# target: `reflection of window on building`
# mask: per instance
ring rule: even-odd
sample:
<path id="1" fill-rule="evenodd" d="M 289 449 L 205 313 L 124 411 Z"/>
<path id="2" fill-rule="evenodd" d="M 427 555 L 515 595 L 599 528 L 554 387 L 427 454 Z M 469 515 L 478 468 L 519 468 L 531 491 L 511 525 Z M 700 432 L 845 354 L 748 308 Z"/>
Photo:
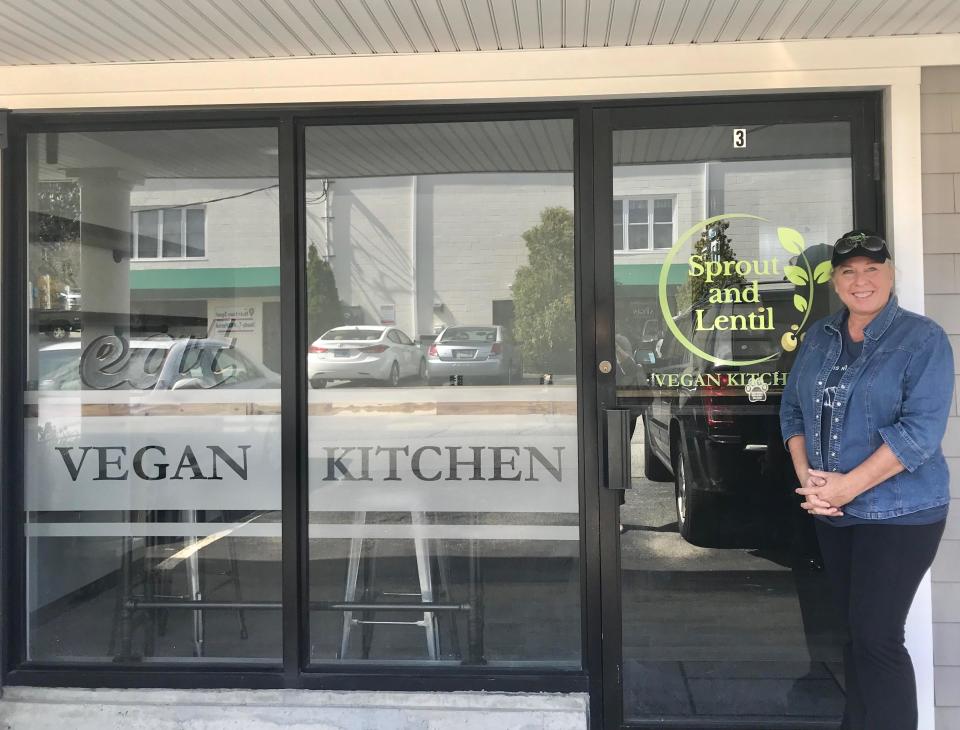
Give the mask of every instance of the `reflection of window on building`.
<path id="1" fill-rule="evenodd" d="M 133 211 L 131 231 L 133 247 L 133 259 L 163 259 L 200 258 L 205 257 L 205 210 L 201 208 L 178 208 L 146 209 Z"/>
<path id="2" fill-rule="evenodd" d="M 613 203 L 613 246 L 615 251 L 637 251 L 670 248 L 674 240 L 674 196 L 651 196 L 643 197 L 632 196 L 614 198 Z"/>

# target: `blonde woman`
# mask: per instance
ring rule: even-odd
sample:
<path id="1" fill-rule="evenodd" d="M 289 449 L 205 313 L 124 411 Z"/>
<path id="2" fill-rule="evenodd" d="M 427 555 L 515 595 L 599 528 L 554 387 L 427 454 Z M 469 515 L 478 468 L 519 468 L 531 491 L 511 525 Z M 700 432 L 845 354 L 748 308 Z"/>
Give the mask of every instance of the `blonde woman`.
<path id="1" fill-rule="evenodd" d="M 909 730 L 917 727 L 916 688 L 912 664 L 903 642 L 906 616 L 921 578 L 933 562 L 944 529 L 949 502 L 949 476 L 941 445 L 953 397 L 954 363 L 949 340 L 941 327 L 928 318 L 902 309 L 893 293 L 894 271 L 886 241 L 869 231 L 855 229 L 834 244 L 832 283 L 845 308 L 809 327 L 783 394 L 780 416 L 782 433 L 800 483 L 801 506 L 817 520 L 815 525 L 827 575 L 849 637 L 844 650 L 846 705 L 842 727 L 846 730 Z"/>

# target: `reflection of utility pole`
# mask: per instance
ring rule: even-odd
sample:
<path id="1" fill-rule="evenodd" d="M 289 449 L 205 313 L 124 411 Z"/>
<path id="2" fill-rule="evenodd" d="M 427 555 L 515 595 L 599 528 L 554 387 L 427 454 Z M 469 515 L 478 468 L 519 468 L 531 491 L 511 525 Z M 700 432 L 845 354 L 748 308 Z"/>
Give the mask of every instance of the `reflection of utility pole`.
<path id="1" fill-rule="evenodd" d="M 43 277 L 45 288 L 45 309 L 52 309 L 51 283 L 51 279 L 49 274 L 45 274 Z"/>

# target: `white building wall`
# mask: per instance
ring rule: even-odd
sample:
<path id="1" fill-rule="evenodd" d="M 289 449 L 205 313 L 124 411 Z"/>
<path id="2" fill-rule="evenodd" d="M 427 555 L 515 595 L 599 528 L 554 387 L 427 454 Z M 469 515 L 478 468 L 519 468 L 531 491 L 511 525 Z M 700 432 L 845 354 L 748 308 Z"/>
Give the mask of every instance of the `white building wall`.
<path id="1" fill-rule="evenodd" d="M 380 323 L 381 305 L 394 305 L 397 325 L 412 337 L 433 333 L 437 327 L 449 324 L 490 324 L 493 299 L 512 299 L 511 287 L 516 269 L 527 262 L 527 248 L 521 234 L 539 223 L 541 210 L 555 205 L 573 209 L 573 175 L 561 173 L 479 173 L 469 174 L 337 179 L 330 185 L 329 214 L 318 199 L 315 210 L 308 209 L 308 242 L 329 256 L 342 302 L 363 307 L 367 323 Z M 307 196 L 319 197 L 321 183 L 313 182 Z"/>
<path id="2" fill-rule="evenodd" d="M 414 290 L 413 265 L 411 241 L 412 207 L 411 176 L 338 179 L 330 187 L 329 223 L 323 222 L 324 210 L 320 205 L 308 215 L 308 243 L 323 244 L 329 229 L 327 250 L 334 273 L 340 299 L 348 305 L 363 306 L 367 324 L 379 324 L 381 305 L 395 305 L 397 325 L 411 336 L 415 336 L 412 294 Z M 314 182 L 308 190 L 308 195 L 319 194 L 320 182 Z"/>
<path id="3" fill-rule="evenodd" d="M 793 228 L 802 234 L 808 247 L 817 244 L 831 244 L 853 226 L 852 175 L 849 157 L 825 159 L 772 160 L 726 163 L 717 165 L 723 172 L 724 212 L 753 214 L 768 220 L 770 225 L 743 219 L 731 221 L 729 232 L 740 259 L 757 258 L 784 258 L 785 254 L 777 239 L 776 228 L 783 226 Z M 743 242 L 757 241 L 759 248 L 743 247 Z M 785 149 L 784 154 L 789 156 L 790 150 Z"/>
<path id="4" fill-rule="evenodd" d="M 922 156 L 925 312 L 948 331 L 956 360 L 955 372 L 960 375 L 960 213 L 960 66 L 924 69 L 921 84 L 922 118 Z M 933 637 L 935 676 L 936 730 L 960 730 L 960 411 L 958 407 L 960 387 L 955 390 L 953 411 L 943 446 L 951 472 L 952 503 L 944 538 L 932 570 Z"/>
<path id="5" fill-rule="evenodd" d="M 492 301 L 513 299 L 511 289 L 517 269 L 527 263 L 528 251 L 522 234 L 540 223 L 542 210 L 549 207 L 573 208 L 573 175 L 566 173 L 492 173 L 486 174 L 444 175 L 421 177 L 419 183 L 418 245 L 426 255 L 423 261 L 432 263 L 432 282 L 423 281 L 430 274 L 422 272 L 422 284 L 433 290 L 434 301 L 444 306 L 434 313 L 433 327 L 448 325 L 483 325 L 492 323 Z"/>

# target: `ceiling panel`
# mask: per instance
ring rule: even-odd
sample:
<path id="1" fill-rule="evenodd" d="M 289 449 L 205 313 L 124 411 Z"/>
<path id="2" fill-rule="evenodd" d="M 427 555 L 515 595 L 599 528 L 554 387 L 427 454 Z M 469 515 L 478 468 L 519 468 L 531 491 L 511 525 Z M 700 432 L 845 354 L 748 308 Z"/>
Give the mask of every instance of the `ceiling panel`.
<path id="1" fill-rule="evenodd" d="M 627 44 L 631 33 L 631 25 L 640 0 L 612 0 L 612 13 L 608 19 L 609 27 L 605 30 L 607 46 L 621 47 Z M 590 46 L 596 46 L 592 41 Z"/>
<path id="2" fill-rule="evenodd" d="M 809 4 L 813 0 L 791 0 L 787 2 L 781 2 L 778 6 L 778 11 L 763 33 L 762 40 L 778 40 L 783 38 L 792 31 Z"/>
<path id="3" fill-rule="evenodd" d="M 499 26 L 495 24 L 494 20 L 501 20 L 492 12 L 491 3 L 485 1 L 465 4 L 477 34 L 479 44 L 482 50 L 499 50 L 504 47 Z M 512 16 L 509 21 L 512 23 Z"/>
<path id="4" fill-rule="evenodd" d="M 588 24 L 585 45 L 591 47 L 605 47 L 609 45 L 609 34 L 611 30 L 612 15 L 615 4 L 614 0 L 591 0 L 588 6 Z"/>
<path id="5" fill-rule="evenodd" d="M 646 45 L 652 42 L 652 34 L 655 26 L 658 22 L 664 0 L 639 0 L 639 4 L 635 18 L 632 37 L 628 45 Z"/>
<path id="6" fill-rule="evenodd" d="M 37 41 L 43 38 L 43 34 L 34 29 L 30 29 L 24 25 L 25 18 L 21 16 L 15 17 L 5 8 L 0 8 L 0 56 L 6 64 L 62 63 L 81 58 L 88 63 L 98 55 L 80 47 L 71 51 L 61 48 L 59 42 L 51 41 L 52 45 L 36 46 Z"/>
<path id="7" fill-rule="evenodd" d="M 834 4 L 834 0 L 810 0 L 803 12 L 799 15 L 790 31 L 784 36 L 788 39 L 797 39 L 814 37 L 811 34 L 823 21 L 830 9 Z"/>
<path id="8" fill-rule="evenodd" d="M 326 3 L 322 6 L 307 0 L 257 0 L 270 4 L 273 11 L 300 41 L 308 46 L 314 55 L 318 47 L 338 55 L 368 52 L 347 17 L 340 12 L 335 2 Z"/>
<path id="9" fill-rule="evenodd" d="M 958 22 L 960 19 L 960 3 L 950 1 L 947 5 L 947 9 L 939 12 L 916 31 L 919 34 L 957 32 L 960 28 Z"/>
<path id="10" fill-rule="evenodd" d="M 336 0 L 322 8 L 310 0 L 295 0 L 306 14 L 312 9 L 335 34 L 353 53 L 368 54 L 376 52 L 378 43 L 383 44 L 383 39 L 360 3 L 352 3 L 353 7 L 349 9 L 342 0 Z M 389 48 L 383 48 L 383 52 L 389 52 Z"/>
<path id="11" fill-rule="evenodd" d="M 837 38 L 842 38 L 856 32 L 863 22 L 880 4 L 883 0 L 860 0 L 856 2 L 839 5 L 832 9 L 824 23 L 823 31 L 826 37 Z"/>
<path id="12" fill-rule="evenodd" d="M 564 9 L 566 4 L 566 0 L 537 0 L 543 32 L 544 48 L 562 48 L 563 42 Z"/>
<path id="13" fill-rule="evenodd" d="M 445 35 L 450 37 L 445 41 L 455 51 L 474 51 L 480 49 L 475 29 L 472 25 L 472 18 L 469 19 L 460 0 L 436 0 L 441 23 Z"/>
<path id="14" fill-rule="evenodd" d="M 781 6 L 785 5 L 786 0 L 762 0 L 756 11 L 748 21 L 742 30 L 739 40 L 746 41 L 755 41 L 765 37 L 768 29 L 773 23 L 781 11 Z"/>
<path id="15" fill-rule="evenodd" d="M 562 13 L 564 24 L 564 47 L 582 47 L 584 43 L 584 35 L 588 11 L 595 0 L 562 0 Z"/>
<path id="16" fill-rule="evenodd" d="M 215 37 L 225 37 L 228 43 L 238 49 L 234 58 L 264 57 L 270 54 L 268 47 L 259 38 L 249 19 L 245 17 L 246 23 L 241 22 L 233 11 L 231 0 L 191 0 L 190 4 L 194 11 L 193 17 L 198 21 L 196 27 L 201 30 L 206 27 L 217 28 Z M 113 0 L 101 0 L 102 4 L 109 6 L 113 4 Z M 150 22 L 146 27 L 153 28 L 155 24 Z"/>
<path id="17" fill-rule="evenodd" d="M 423 36 L 422 28 L 413 32 L 404 26 L 403 21 L 394 6 L 392 0 L 364 0 L 365 9 L 379 24 L 395 52 L 402 53 L 411 53 L 416 51 L 414 44 L 418 38 L 423 50 L 432 50 L 427 39 Z M 416 16 L 407 3 L 409 10 L 408 16 Z"/>
<path id="18" fill-rule="evenodd" d="M 658 45 L 664 45 L 676 42 L 679 24 L 689 8 L 690 0 L 673 0 L 669 2 L 665 0 L 661 4 L 660 13 L 656 25 L 652 31 L 652 43 Z M 684 39 L 679 42 L 689 42 Z"/>
<path id="19" fill-rule="evenodd" d="M 719 33 L 728 24 L 728 20 L 736 8 L 739 0 L 712 0 L 705 9 L 698 25 L 690 37 L 691 41 L 697 43 L 710 43 L 715 42 Z"/>
<path id="20" fill-rule="evenodd" d="M 871 36 L 876 35 L 879 29 L 887 23 L 895 15 L 900 11 L 901 7 L 899 0 L 882 0 L 875 9 L 852 34 L 855 36 Z"/>
<path id="21" fill-rule="evenodd" d="M 86 9 L 85 16 L 99 27 L 111 28 L 128 39 L 127 47 L 132 46 L 138 51 L 131 55 L 131 60 L 156 60 L 176 53 L 178 58 L 186 59 L 212 56 L 204 49 L 211 45 L 217 53 L 229 53 L 225 46 L 218 44 L 212 39 L 207 39 L 210 43 L 205 43 L 202 35 L 196 35 L 188 25 L 172 22 L 166 27 L 174 31 L 174 43 L 164 44 L 154 30 L 157 24 L 157 20 L 144 14 L 139 6 L 132 3 L 114 8 L 112 3 L 101 0 L 91 0 Z M 78 34 L 74 40 L 93 40 L 93 36 L 89 32 L 82 34 Z M 114 50 L 108 51 L 108 57 Z"/>
<path id="22" fill-rule="evenodd" d="M 679 43 L 691 43 L 704 20 L 708 9 L 712 0 L 690 0 L 685 8 L 675 27 L 675 36 L 672 42 Z"/>
<path id="23" fill-rule="evenodd" d="M 590 47 L 728 42 L 808 38 L 886 36 L 960 32 L 960 0 L 71 0 L 0 0 L 0 65 L 172 61 L 198 59 L 273 58 L 340 55 L 512 50 L 520 48 Z"/>
<path id="24" fill-rule="evenodd" d="M 930 0 L 927 6 L 923 9 L 908 16 L 896 31 L 897 34 L 916 34 L 929 23 L 938 19 L 948 10 L 957 6 L 956 0 Z"/>
<path id="25" fill-rule="evenodd" d="M 520 35 L 522 47 L 528 49 L 543 48 L 543 37 L 540 19 L 540 9 L 541 3 L 537 0 L 517 0 L 513 3 L 520 26 Z"/>
<path id="26" fill-rule="evenodd" d="M 499 29 L 499 40 L 502 48 L 511 49 L 521 48 L 520 31 L 518 25 L 517 0 L 488 0 L 492 16 L 496 18 Z"/>

